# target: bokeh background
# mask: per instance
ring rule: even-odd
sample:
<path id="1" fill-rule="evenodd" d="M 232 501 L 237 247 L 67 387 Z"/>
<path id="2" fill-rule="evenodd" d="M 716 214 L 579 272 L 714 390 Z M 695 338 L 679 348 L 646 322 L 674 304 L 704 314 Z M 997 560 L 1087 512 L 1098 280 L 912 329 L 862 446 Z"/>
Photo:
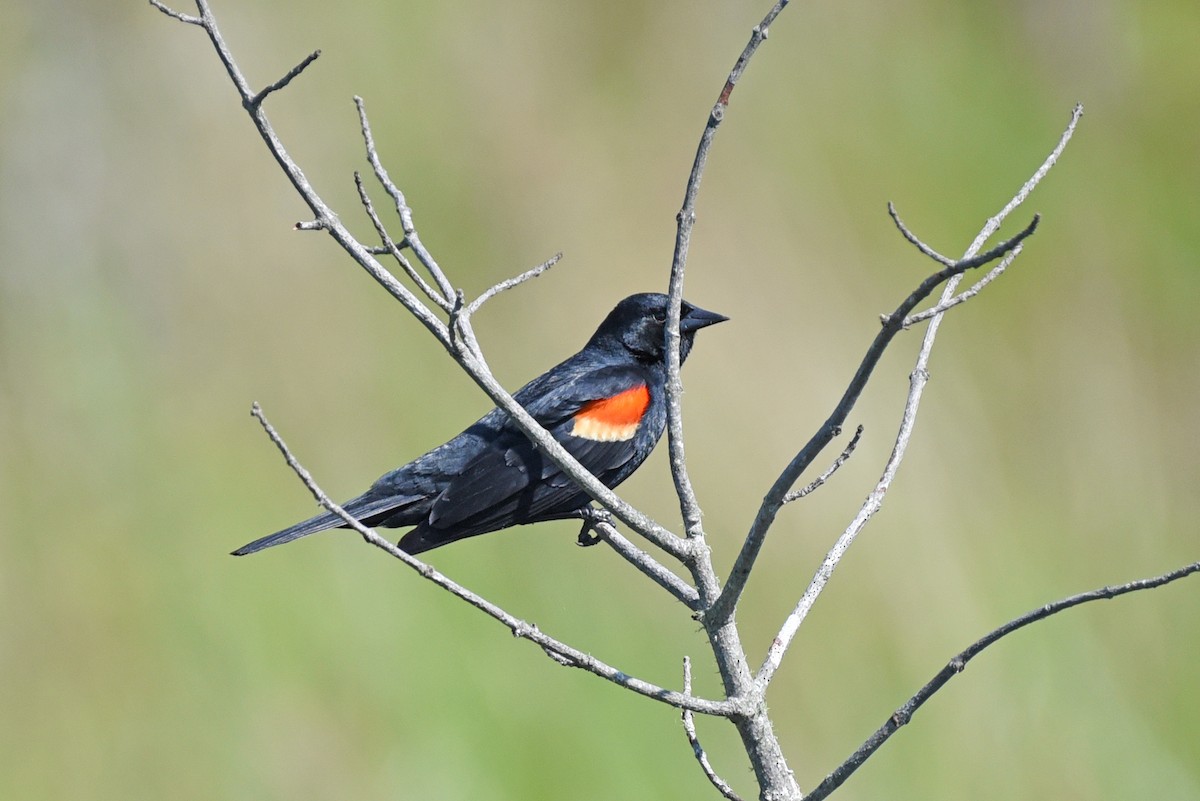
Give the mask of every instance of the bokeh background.
<path id="1" fill-rule="evenodd" d="M 229 549 L 312 513 L 313 503 L 247 414 L 257 399 L 331 495 L 349 497 L 386 470 L 454 434 L 489 406 L 431 339 L 324 237 L 290 230 L 307 213 L 255 135 L 202 31 L 171 21 L 144 3 L 2 0 L 0 67 L 0 797 L 10 799 L 527 799 L 712 798 L 670 710 L 550 662 L 535 648 L 347 534 L 329 534 L 241 561 Z M 705 334 L 686 372 L 689 451 L 716 558 L 726 568 L 768 483 L 834 404 L 885 312 L 932 267 L 893 231 L 886 200 L 933 246 L 958 254 L 1050 151 L 1077 100 L 1087 108 L 1074 144 L 1006 234 L 1040 210 L 1044 224 L 1008 275 L 945 322 L 914 444 L 885 507 L 845 560 L 795 643 L 770 695 L 778 731 L 802 786 L 810 788 L 952 655 L 983 632 L 1040 603 L 1088 588 L 1148 576 L 1197 559 L 1200 240 L 1200 7 L 1194 2 L 867 2 L 797 3 L 783 14 L 735 94 L 703 185 L 686 295 L 734 320 Z M 383 157 L 410 199 L 425 242 L 469 295 L 563 250 L 566 259 L 549 275 L 491 302 L 476 322 L 496 372 L 512 388 L 576 349 L 620 296 L 665 286 L 681 189 L 707 112 L 766 2 L 219 2 L 214 8 L 243 69 L 261 87 L 317 47 L 324 56 L 268 108 L 277 128 L 318 189 L 365 238 L 351 171 L 365 168 L 351 96 L 365 97 Z M 1068 613 L 1012 637 L 977 660 L 842 789 L 844 799 L 1200 798 L 1200 586 L 1193 581 Z M 700 691 L 719 691 L 705 645 L 685 612 L 603 548 L 579 550 L 567 522 L 478 539 L 430 555 L 437 567 L 554 634 L 636 675 L 678 687 L 682 655 L 694 657 Z M 739 615 L 754 662 L 873 482 L 890 447 L 920 332 L 897 341 L 851 421 L 868 427 L 860 452 L 822 492 L 783 512 Z M 699 721 L 716 767 L 748 797 L 754 785 L 731 727 Z M 678 518 L 661 452 L 624 491 L 665 522 Z"/>

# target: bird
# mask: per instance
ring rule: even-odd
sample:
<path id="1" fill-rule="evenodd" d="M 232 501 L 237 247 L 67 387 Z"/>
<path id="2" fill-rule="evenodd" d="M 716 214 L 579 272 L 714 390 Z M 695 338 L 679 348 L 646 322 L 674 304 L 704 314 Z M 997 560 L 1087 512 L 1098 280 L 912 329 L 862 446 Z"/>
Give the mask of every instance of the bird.
<path id="1" fill-rule="evenodd" d="M 494 408 L 456 437 L 377 479 L 366 492 L 342 504 L 343 509 L 367 526 L 393 528 L 414 527 L 397 542 L 399 548 L 413 556 L 456 541 L 518 525 L 573 518 L 588 519 L 592 499 L 528 440 L 503 409 Z M 580 351 L 533 379 L 512 397 L 603 484 L 613 489 L 631 475 L 647 458 L 661 437 L 667 422 L 666 294 L 642 293 L 626 297 L 613 308 Z M 346 527 L 342 517 L 326 512 L 251 542 L 231 553 L 238 557 L 330 529 Z M 684 301 L 680 312 L 680 363 L 689 356 L 697 330 L 729 319 Z"/>

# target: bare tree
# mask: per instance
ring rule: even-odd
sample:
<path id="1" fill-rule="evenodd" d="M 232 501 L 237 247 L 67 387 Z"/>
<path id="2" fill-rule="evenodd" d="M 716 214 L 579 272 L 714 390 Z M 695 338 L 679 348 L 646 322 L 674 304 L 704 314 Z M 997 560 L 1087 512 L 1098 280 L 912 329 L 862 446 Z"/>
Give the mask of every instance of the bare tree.
<path id="1" fill-rule="evenodd" d="M 422 243 L 403 192 L 390 177 L 379 157 L 363 99 L 355 98 L 368 164 L 394 205 L 401 233 L 393 237 L 370 199 L 361 175 L 354 175 L 363 208 L 380 240 L 371 246 L 356 239 L 314 189 L 273 130 L 262 106 L 271 94 L 286 87 L 319 57 L 319 50 L 306 57 L 280 79 L 255 92 L 227 46 L 206 0 L 196 0 L 198 15 L 186 15 L 152 0 L 151 4 L 174 19 L 205 30 L 264 143 L 314 216 L 296 228 L 327 233 L 417 320 L 536 446 L 604 509 L 585 523 L 580 539 L 598 537 L 682 605 L 703 626 L 723 683 L 724 698 L 710 699 L 692 694 L 690 658 L 683 657 L 682 689 L 674 690 L 639 679 L 537 629 L 395 546 L 333 503 L 289 450 L 256 403 L 251 411 L 321 506 L 339 516 L 370 543 L 509 628 L 518 637 L 534 642 L 557 664 L 580 668 L 626 689 L 681 710 L 685 734 L 705 775 L 725 798 L 739 798 L 714 769 L 696 735 L 694 713 L 728 719 L 740 735 L 764 800 L 822 799 L 839 786 L 978 652 L 1015 630 L 1082 603 L 1156 587 L 1200 571 L 1200 561 L 1151 579 L 1090 591 L 1042 606 L 988 633 L 956 657 L 885 722 L 883 726 L 807 795 L 799 788 L 774 732 L 765 699 L 769 686 L 799 628 L 851 544 L 881 506 L 905 454 L 929 376 L 927 367 L 944 313 L 976 296 L 1011 265 L 1040 223 L 1036 214 L 1021 232 L 985 251 L 985 246 L 1055 164 L 1074 133 L 1083 108 L 1076 105 L 1056 146 L 1005 207 L 988 219 L 962 258 L 945 257 L 912 234 L 889 204 L 892 220 L 903 237 L 938 266 L 881 321 L 881 327 L 832 413 L 777 476 L 750 525 L 730 574 L 722 580 L 714 569 L 701 512 L 688 475 L 680 402 L 678 321 L 697 196 L 711 147 L 735 88 L 787 0 L 777 1 L 755 29 L 720 91 L 706 121 L 677 218 L 677 234 L 670 272 L 667 334 L 670 462 L 680 505 L 682 528 L 679 534 L 630 506 L 578 463 L 493 377 L 472 327 L 472 316 L 489 300 L 554 266 L 557 256 L 468 300 Z M 844 532 L 837 539 L 755 670 L 742 644 L 735 612 L 779 509 L 819 488 L 852 454 L 862 432 L 861 427 L 823 473 L 798 490 L 797 483 L 841 431 L 883 354 L 898 334 L 922 322 L 928 323 L 910 380 L 900 427 L 878 482 Z M 662 553 L 654 556 L 618 532 L 614 518 Z M 967 290 L 958 288 L 965 273 L 991 264 L 989 271 Z M 410 282 L 404 284 L 378 258 L 389 257 Z M 940 287 L 938 300 L 920 312 L 916 309 Z M 681 566 L 691 580 L 683 580 L 670 565 Z"/>

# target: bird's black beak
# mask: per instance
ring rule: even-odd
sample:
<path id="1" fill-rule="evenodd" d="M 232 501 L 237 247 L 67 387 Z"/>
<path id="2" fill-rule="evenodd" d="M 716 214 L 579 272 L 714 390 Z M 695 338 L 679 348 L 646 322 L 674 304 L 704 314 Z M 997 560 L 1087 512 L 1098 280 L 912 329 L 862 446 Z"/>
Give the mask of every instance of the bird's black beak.
<path id="1" fill-rule="evenodd" d="M 728 320 L 726 316 L 697 307 L 687 305 L 680 321 L 680 333 L 686 333 L 698 330 L 705 327 Z"/>

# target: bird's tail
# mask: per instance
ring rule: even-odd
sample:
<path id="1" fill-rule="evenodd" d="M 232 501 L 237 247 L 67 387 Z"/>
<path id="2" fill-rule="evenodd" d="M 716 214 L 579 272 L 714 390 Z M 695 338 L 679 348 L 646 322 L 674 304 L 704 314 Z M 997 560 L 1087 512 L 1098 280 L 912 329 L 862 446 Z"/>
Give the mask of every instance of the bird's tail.
<path id="1" fill-rule="evenodd" d="M 367 492 L 343 504 L 343 510 L 368 526 L 379 525 L 395 527 L 415 524 L 421 517 L 420 509 L 412 511 L 413 503 L 423 500 L 423 496 Z M 243 556 L 329 529 L 346 527 L 342 518 L 330 512 L 325 512 L 309 519 L 251 542 L 232 552 L 236 556 Z"/>
<path id="2" fill-rule="evenodd" d="M 328 511 L 312 518 L 256 540 L 236 550 L 232 551 L 231 555 L 242 556 L 250 554 L 332 528 L 344 525 L 344 520 Z"/>

